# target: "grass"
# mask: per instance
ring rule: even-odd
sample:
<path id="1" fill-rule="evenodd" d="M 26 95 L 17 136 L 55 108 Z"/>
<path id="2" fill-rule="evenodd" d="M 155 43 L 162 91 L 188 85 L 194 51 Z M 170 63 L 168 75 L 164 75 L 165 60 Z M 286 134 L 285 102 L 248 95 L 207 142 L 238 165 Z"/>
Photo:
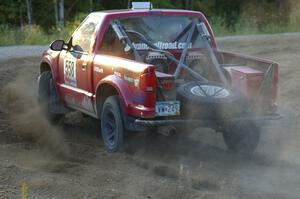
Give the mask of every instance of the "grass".
<path id="1" fill-rule="evenodd" d="M 67 40 L 75 29 L 79 24 L 82 17 L 72 22 L 67 23 L 64 28 L 53 28 L 47 33 L 40 28 L 41 27 L 35 25 L 30 28 L 29 26 L 25 26 L 21 28 L 12 28 L 4 25 L 0 26 L 0 46 L 17 45 L 45 45 L 56 39 L 62 39 Z M 300 27 L 293 23 L 289 24 L 281 25 L 274 23 L 269 23 L 259 28 L 255 20 L 250 20 L 246 17 L 242 17 L 234 26 L 229 29 L 224 25 L 224 21 L 220 18 L 213 18 L 209 20 L 209 21 L 216 36 L 246 35 L 255 34 L 269 34 L 287 32 L 300 32 Z"/>
<path id="2" fill-rule="evenodd" d="M 292 21 L 289 23 L 284 24 L 280 24 L 275 22 L 270 22 L 263 25 L 258 25 L 257 19 L 256 21 L 255 18 L 243 17 L 241 17 L 239 21 L 233 25 L 230 29 L 223 24 L 225 24 L 223 20 L 219 18 L 213 18 L 209 20 L 215 35 L 218 36 L 223 36 L 244 35 L 266 34 L 282 33 L 287 32 L 300 32 L 300 27 L 298 21 Z"/>
<path id="3" fill-rule="evenodd" d="M 64 27 L 55 27 L 57 28 L 52 27 L 47 33 L 40 27 L 36 25 L 30 26 L 25 26 L 21 28 L 19 27 L 9 27 L 5 25 L 0 25 L 0 46 L 17 45 L 46 45 L 57 39 L 61 39 L 68 40 L 71 35 L 76 28 L 87 15 L 83 13 L 79 13 L 75 18 L 74 21 L 66 23 Z"/>
<path id="4" fill-rule="evenodd" d="M 59 30 L 53 31 L 56 33 L 49 34 L 45 33 L 39 26 L 31 26 L 33 27 L 26 26 L 22 28 L 9 28 L 5 26 L 1 26 L 3 27 L 0 27 L 0 46 L 17 45 L 35 45 L 48 44 L 52 41 L 56 39 L 67 39 L 67 35 L 71 34 L 65 30 Z"/>

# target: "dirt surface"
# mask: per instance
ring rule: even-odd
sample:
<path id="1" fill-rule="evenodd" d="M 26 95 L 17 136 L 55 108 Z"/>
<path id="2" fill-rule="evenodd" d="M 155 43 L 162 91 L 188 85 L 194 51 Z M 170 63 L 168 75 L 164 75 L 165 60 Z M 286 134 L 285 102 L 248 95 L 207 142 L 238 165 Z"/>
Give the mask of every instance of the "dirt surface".
<path id="1" fill-rule="evenodd" d="M 7 60 L 12 59 L 25 57 L 29 57 L 36 56 L 36 57 L 41 56 L 42 52 L 47 48 L 47 46 L 39 45 L 41 46 L 35 45 L 24 45 L 22 46 L 10 46 L 0 47 L 0 60 Z"/>
<path id="2" fill-rule="evenodd" d="M 171 139 L 159 137 L 156 141 L 146 139 L 148 135 L 142 134 L 129 135 L 124 152 L 112 154 L 105 152 L 99 130 L 97 121 L 84 117 L 78 113 L 70 114 L 56 126 L 51 125 L 37 112 L 36 97 L 36 81 L 38 69 L 39 57 L 15 58 L 9 59 L 2 56 L 0 63 L 0 178 L 0 199 L 9 198 L 21 198 L 22 192 L 30 198 L 146 198 L 194 198 L 221 199 L 242 198 L 269 199 L 299 198 L 300 190 L 300 161 L 299 157 L 300 145 L 299 127 L 300 109 L 300 88 L 298 84 L 300 76 L 299 64 L 300 60 L 300 34 L 293 35 L 278 35 L 240 39 L 224 38 L 220 40 L 220 48 L 244 53 L 274 60 L 280 63 L 279 104 L 279 112 L 286 116 L 281 121 L 273 121 L 264 128 L 259 146 L 256 153 L 249 157 L 231 154 L 226 150 L 221 134 L 216 133 L 209 129 L 200 128 L 187 130 L 181 140 L 176 142 Z"/>

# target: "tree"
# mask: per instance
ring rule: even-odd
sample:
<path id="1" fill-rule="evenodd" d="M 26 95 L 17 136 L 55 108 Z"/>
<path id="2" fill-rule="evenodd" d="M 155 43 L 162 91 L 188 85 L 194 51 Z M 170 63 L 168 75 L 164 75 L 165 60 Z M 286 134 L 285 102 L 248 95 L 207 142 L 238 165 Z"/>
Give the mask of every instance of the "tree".
<path id="1" fill-rule="evenodd" d="M 32 0 L 26 0 L 27 12 L 28 23 L 30 27 L 31 30 L 32 26 Z"/>
<path id="2" fill-rule="evenodd" d="M 90 12 L 94 11 L 93 10 L 93 0 L 91 0 L 89 1 L 90 7 Z"/>
<path id="3" fill-rule="evenodd" d="M 64 24 L 64 0 L 60 0 L 59 7 L 59 22 L 62 27 Z"/>
<path id="4" fill-rule="evenodd" d="M 58 13 L 58 9 L 57 0 L 55 0 L 53 1 L 54 5 L 54 9 L 55 21 L 56 26 L 57 26 L 59 22 Z"/>
<path id="5" fill-rule="evenodd" d="M 184 5 L 185 3 L 185 9 L 193 9 L 193 0 L 185 0 Z"/>
<path id="6" fill-rule="evenodd" d="M 217 19 L 228 29 L 234 31 L 238 24 L 244 19 L 254 21 L 259 30 L 264 28 L 271 23 L 278 25 L 284 25 L 290 23 L 292 20 L 295 24 L 299 24 L 300 18 L 298 13 L 299 7 L 299 0 L 140 0 L 141 1 L 152 1 L 154 8 L 196 9 L 201 11 L 210 19 Z M 123 9 L 128 7 L 128 3 L 139 0 L 0 0 L 0 26 L 16 27 L 21 26 L 26 23 L 31 27 L 34 24 L 39 25 L 46 33 L 52 33 L 54 26 L 62 26 L 66 23 L 64 22 L 77 20 L 78 16 L 86 16 L 89 12 L 97 10 Z"/>

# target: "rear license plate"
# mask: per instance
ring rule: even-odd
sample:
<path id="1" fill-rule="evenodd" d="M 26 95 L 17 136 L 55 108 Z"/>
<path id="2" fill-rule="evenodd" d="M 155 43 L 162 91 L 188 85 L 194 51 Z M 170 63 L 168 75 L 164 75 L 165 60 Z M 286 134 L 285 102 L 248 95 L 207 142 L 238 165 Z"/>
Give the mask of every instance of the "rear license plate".
<path id="1" fill-rule="evenodd" d="M 179 115 L 180 113 L 180 102 L 178 101 L 158 101 L 160 102 L 156 102 L 156 115 L 159 116 L 170 116 Z"/>

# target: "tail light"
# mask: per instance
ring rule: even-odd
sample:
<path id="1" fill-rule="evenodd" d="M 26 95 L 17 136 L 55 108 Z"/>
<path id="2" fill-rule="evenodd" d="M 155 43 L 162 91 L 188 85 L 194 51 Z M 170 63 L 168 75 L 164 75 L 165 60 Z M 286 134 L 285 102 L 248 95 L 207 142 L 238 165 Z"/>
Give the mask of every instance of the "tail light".
<path id="1" fill-rule="evenodd" d="M 145 99 L 144 106 L 149 107 L 155 107 L 156 95 L 156 78 L 154 66 L 151 66 L 149 67 L 143 71 L 143 72 L 140 76 L 140 80 L 139 85 L 140 89 L 145 92 Z"/>
<path id="2" fill-rule="evenodd" d="M 154 67 L 149 67 L 141 74 L 140 79 L 140 88 L 142 91 L 151 92 L 156 91 L 156 79 Z"/>

